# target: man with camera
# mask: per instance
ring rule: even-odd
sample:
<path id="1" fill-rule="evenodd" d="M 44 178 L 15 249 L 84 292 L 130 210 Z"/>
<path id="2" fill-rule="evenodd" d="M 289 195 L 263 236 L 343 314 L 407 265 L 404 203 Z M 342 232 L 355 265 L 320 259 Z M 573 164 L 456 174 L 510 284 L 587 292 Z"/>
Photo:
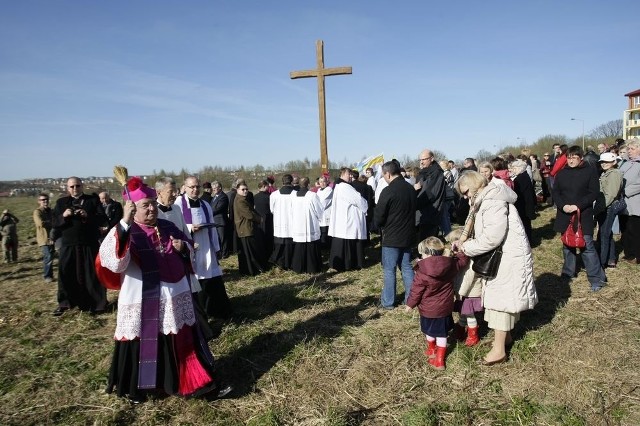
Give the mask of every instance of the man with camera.
<path id="1" fill-rule="evenodd" d="M 59 316 L 67 310 L 76 306 L 83 311 L 89 311 L 93 313 L 100 313 L 105 310 L 107 303 L 106 292 L 98 280 L 95 272 L 94 261 L 98 252 L 99 226 L 106 226 L 107 219 L 98 197 L 83 194 L 83 184 L 81 179 L 76 177 L 70 177 L 67 182 L 68 195 L 57 200 L 53 213 L 53 226 L 60 236 L 61 244 L 59 252 L 58 297 L 58 306 L 52 315 Z"/>

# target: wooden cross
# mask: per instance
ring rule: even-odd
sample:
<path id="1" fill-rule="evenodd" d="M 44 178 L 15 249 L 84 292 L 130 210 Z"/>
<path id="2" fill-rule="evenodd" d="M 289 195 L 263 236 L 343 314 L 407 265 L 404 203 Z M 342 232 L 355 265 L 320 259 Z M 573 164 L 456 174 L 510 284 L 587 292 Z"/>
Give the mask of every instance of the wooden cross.
<path id="1" fill-rule="evenodd" d="M 316 52 L 317 68 L 312 70 L 294 71 L 290 73 L 290 79 L 313 77 L 317 77 L 318 85 L 319 118 L 320 126 L 320 139 L 321 167 L 323 173 L 328 172 L 328 154 L 326 132 L 326 118 L 325 95 L 325 89 L 324 76 L 350 74 L 352 73 L 352 67 L 324 68 L 323 40 L 316 40 Z"/>

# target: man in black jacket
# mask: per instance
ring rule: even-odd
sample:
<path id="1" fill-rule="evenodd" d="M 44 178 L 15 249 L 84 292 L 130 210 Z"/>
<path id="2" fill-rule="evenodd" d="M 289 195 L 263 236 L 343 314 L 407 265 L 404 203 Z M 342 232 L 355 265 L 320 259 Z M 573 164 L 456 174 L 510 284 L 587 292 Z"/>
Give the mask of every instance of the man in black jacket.
<path id="1" fill-rule="evenodd" d="M 420 170 L 415 182 L 414 187 L 417 192 L 417 208 L 420 212 L 419 231 L 420 241 L 430 236 L 438 236 L 439 227 L 444 209 L 446 194 L 446 183 L 444 177 L 444 172 L 429 149 L 425 149 L 419 154 Z"/>
<path id="2" fill-rule="evenodd" d="M 107 225 L 100 228 L 100 237 L 99 241 L 101 242 L 104 237 L 112 227 L 116 225 L 123 217 L 123 208 L 121 203 L 116 201 L 111 198 L 109 192 L 104 191 L 99 194 L 99 198 L 105 214 L 107 217 Z"/>
<path id="3" fill-rule="evenodd" d="M 229 256 L 229 246 L 227 238 L 226 227 L 229 226 L 233 226 L 233 224 L 229 224 L 228 211 L 229 213 L 229 199 L 226 193 L 222 189 L 221 184 L 217 181 L 213 181 L 211 184 L 213 194 L 210 201 L 211 208 L 212 206 L 213 221 L 216 225 L 221 252 L 221 257 L 225 258 Z"/>
<path id="4" fill-rule="evenodd" d="M 52 224 L 61 236 L 61 246 L 59 252 L 58 297 L 58 308 L 54 311 L 53 316 L 59 316 L 72 307 L 78 306 L 80 310 L 101 313 L 106 309 L 107 303 L 106 290 L 100 283 L 96 275 L 94 263 L 98 250 L 99 227 L 107 224 L 107 218 L 98 197 L 84 194 L 82 180 L 77 177 L 70 177 L 67 182 L 67 188 L 69 195 L 58 199 L 53 212 Z"/>
<path id="5" fill-rule="evenodd" d="M 417 206 L 416 190 L 400 176 L 400 164 L 396 161 L 389 161 L 382 166 L 383 177 L 388 184 L 382 191 L 374 212 L 374 223 L 377 228 L 382 230 L 382 262 L 384 281 L 381 297 L 381 308 L 386 309 L 393 309 L 395 303 L 396 289 L 396 267 L 400 268 L 405 289 L 405 304 L 409 295 L 414 275 L 410 257 L 415 235 L 415 214 Z"/>

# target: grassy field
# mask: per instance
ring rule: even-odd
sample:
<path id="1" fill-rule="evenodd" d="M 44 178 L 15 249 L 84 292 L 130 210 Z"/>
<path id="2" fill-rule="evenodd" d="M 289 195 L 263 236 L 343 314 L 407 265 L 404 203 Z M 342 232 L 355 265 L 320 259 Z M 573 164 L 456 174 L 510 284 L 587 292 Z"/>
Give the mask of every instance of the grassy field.
<path id="1" fill-rule="evenodd" d="M 220 335 L 210 343 L 221 379 L 235 387 L 229 399 L 211 402 L 170 397 L 135 405 L 104 392 L 112 349 L 116 312 L 95 317 L 73 310 L 57 319 L 50 314 L 56 306 L 56 285 L 42 282 L 39 250 L 35 243 L 32 213 L 37 203 L 35 198 L 2 199 L 0 209 L 8 208 L 21 219 L 19 263 L 0 265 L 0 425 L 62 424 L 67 425 L 156 425 L 640 425 L 640 339 L 638 266 L 625 264 L 607 272 L 610 285 L 593 295 L 583 271 L 570 286 L 558 280 L 562 260 L 559 240 L 552 230 L 553 210 L 545 209 L 534 223 L 535 278 L 540 301 L 535 309 L 522 315 L 507 363 L 486 368 L 476 363 L 489 348 L 492 335 L 488 333 L 477 347 L 450 346 L 446 370 L 440 373 L 427 366 L 417 312 L 408 315 L 401 310 L 382 313 L 375 308 L 382 283 L 378 248 L 368 250 L 369 267 L 359 272 L 301 275 L 275 270 L 254 278 L 240 278 L 235 257 L 223 261 L 226 284 L 237 313 L 231 322 L 211 322 Z M 109 291 L 109 299 L 115 302 L 118 293 Z"/>

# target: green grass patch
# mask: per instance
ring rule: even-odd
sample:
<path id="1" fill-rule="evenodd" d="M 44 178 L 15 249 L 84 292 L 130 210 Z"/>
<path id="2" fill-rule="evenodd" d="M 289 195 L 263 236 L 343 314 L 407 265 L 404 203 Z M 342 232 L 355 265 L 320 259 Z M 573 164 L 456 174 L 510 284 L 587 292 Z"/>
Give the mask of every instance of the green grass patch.
<path id="1" fill-rule="evenodd" d="M 428 364 L 417 312 L 380 312 L 376 307 L 383 282 L 378 249 L 367 248 L 368 266 L 360 271 L 303 275 L 274 269 L 257 277 L 239 276 L 235 256 L 222 261 L 228 291 L 236 312 L 231 321 L 210 321 L 218 336 L 210 342 L 220 380 L 235 387 L 230 398 L 212 402 L 175 397 L 155 398 L 137 406 L 104 391 L 112 354 L 116 312 L 94 317 L 73 309 L 57 319 L 50 314 L 56 306 L 56 285 L 42 283 L 39 248 L 34 244 L 31 214 L 36 205 L 35 199 L 2 200 L 20 219 L 20 263 L 0 266 L 0 410 L 0 425 L 68 424 L 73 425 L 297 425 L 543 425 L 640 424 L 640 328 L 634 308 L 640 305 L 640 285 L 634 265 L 623 265 L 607 272 L 610 285 L 597 294 L 591 293 L 583 270 L 572 285 L 562 285 L 558 279 L 563 257 L 558 237 L 550 229 L 554 213 L 546 208 L 534 222 L 534 273 L 540 301 L 534 310 L 524 313 L 513 334 L 515 338 L 508 363 L 485 368 L 476 364 L 490 348 L 493 335 L 490 331 L 476 347 L 453 344 L 448 351 L 446 371 L 434 371 Z M 402 282 L 398 275 L 398 301 L 402 295 Z M 115 301 L 118 293 L 109 291 L 109 300 Z"/>

